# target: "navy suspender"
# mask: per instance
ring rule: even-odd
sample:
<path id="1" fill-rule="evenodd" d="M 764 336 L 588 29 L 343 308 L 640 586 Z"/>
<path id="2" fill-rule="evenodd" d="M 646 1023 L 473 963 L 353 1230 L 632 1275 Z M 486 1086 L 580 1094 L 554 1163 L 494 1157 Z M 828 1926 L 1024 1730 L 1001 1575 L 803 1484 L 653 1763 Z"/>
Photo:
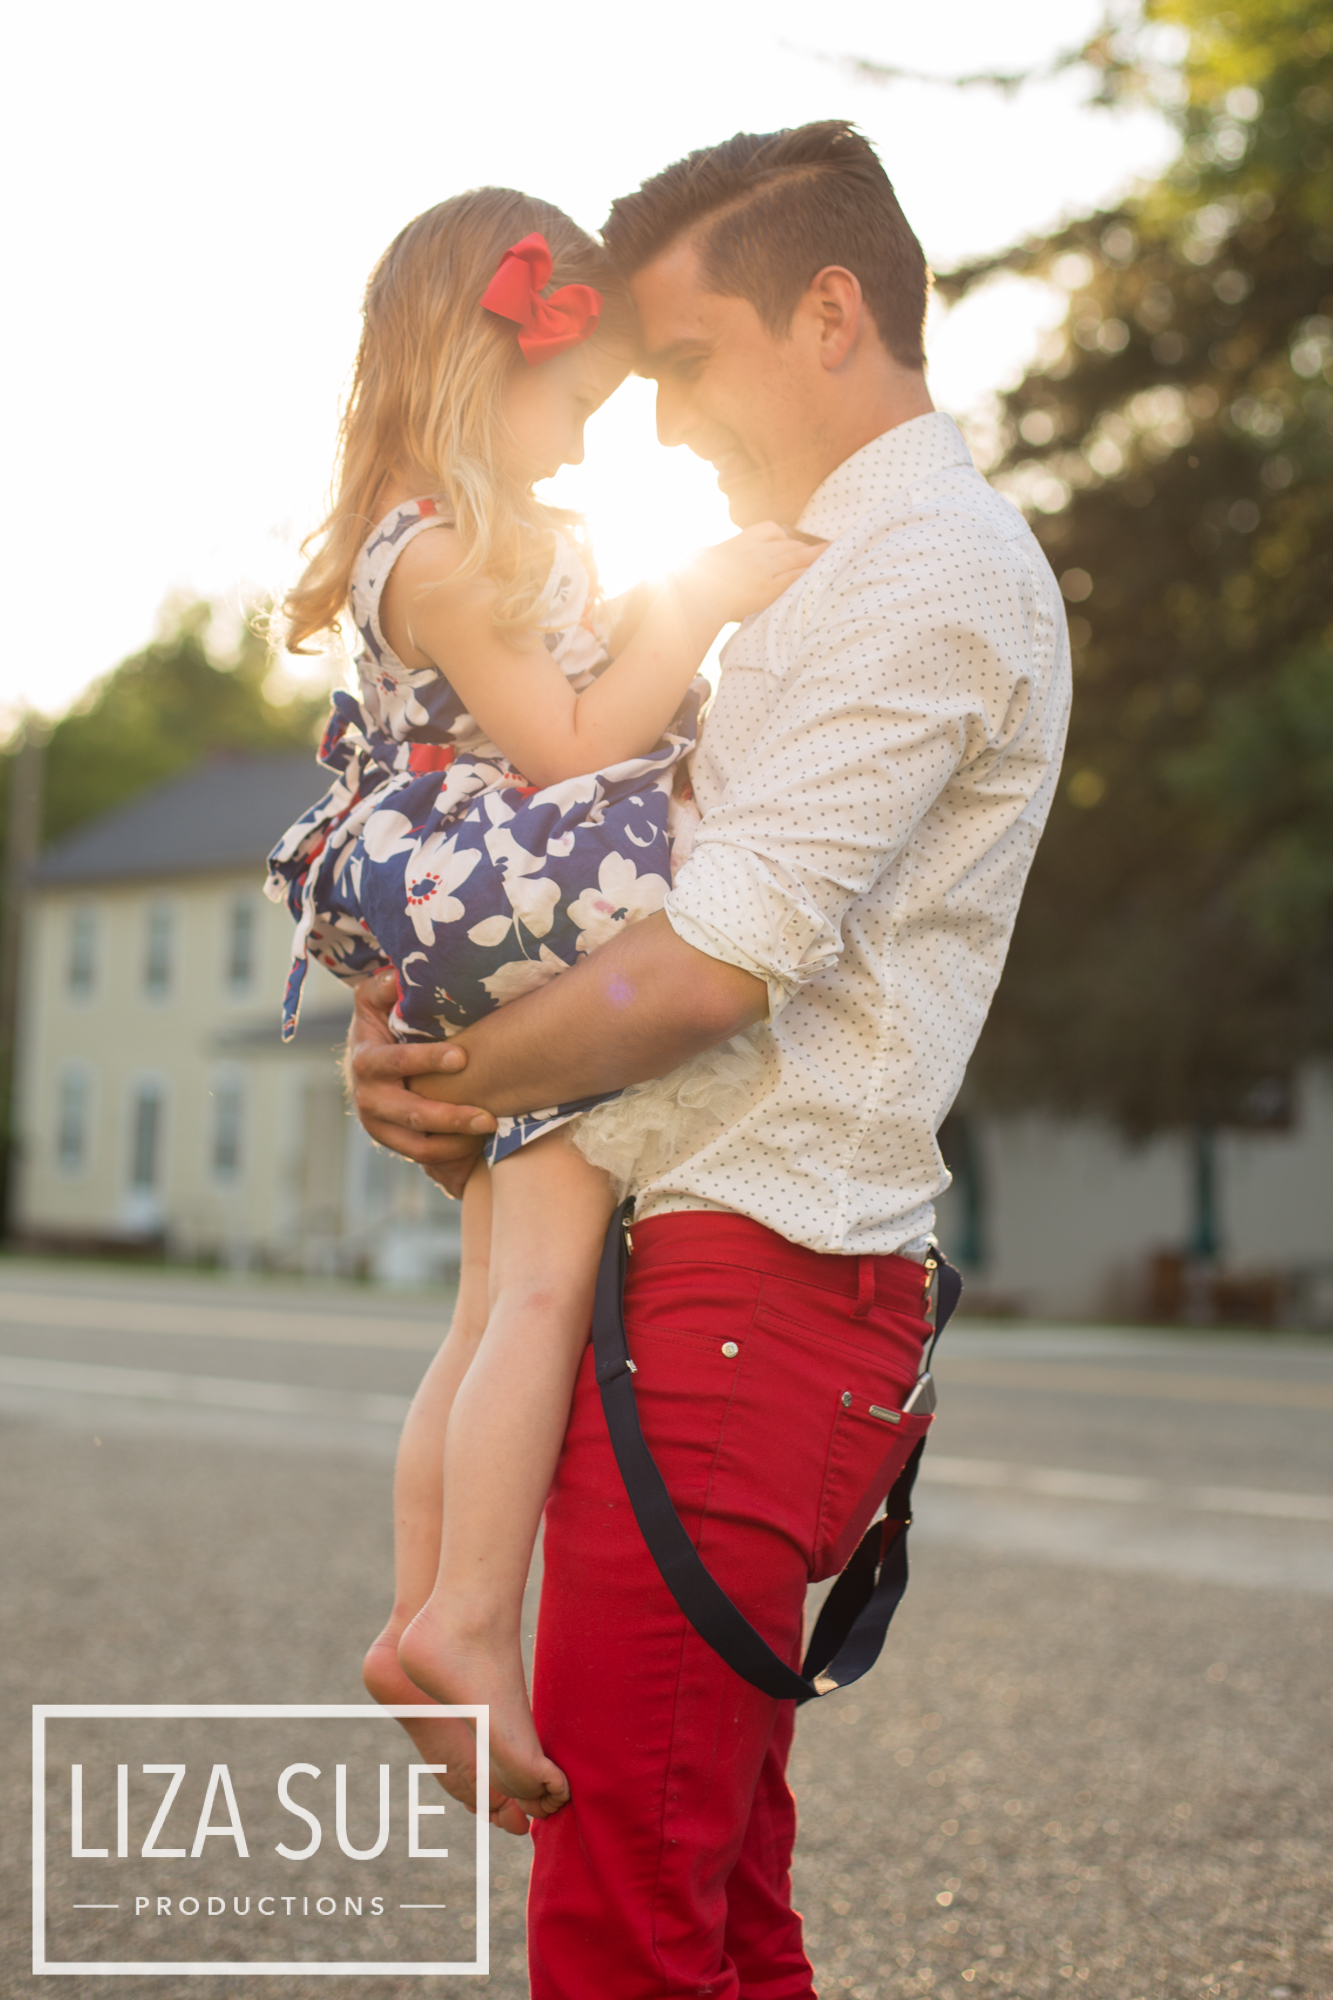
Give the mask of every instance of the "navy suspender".
<path id="1" fill-rule="evenodd" d="M 709 1645 L 742 1677 L 768 1695 L 801 1703 L 857 1681 L 874 1665 L 908 1581 L 907 1542 L 912 1488 L 925 1442 L 921 1437 L 888 1495 L 883 1516 L 872 1523 L 826 1599 L 813 1630 L 800 1674 L 778 1656 L 713 1578 L 689 1538 L 642 1433 L 636 1403 L 623 1314 L 628 1203 L 618 1208 L 608 1231 L 596 1286 L 592 1331 L 596 1375 L 614 1453 L 640 1530 L 663 1578 L 684 1615 Z M 935 1406 L 929 1368 L 935 1345 L 959 1299 L 962 1278 L 939 1252 L 933 1252 L 937 1284 L 935 1326 L 918 1383 L 905 1407 L 928 1411 Z"/>

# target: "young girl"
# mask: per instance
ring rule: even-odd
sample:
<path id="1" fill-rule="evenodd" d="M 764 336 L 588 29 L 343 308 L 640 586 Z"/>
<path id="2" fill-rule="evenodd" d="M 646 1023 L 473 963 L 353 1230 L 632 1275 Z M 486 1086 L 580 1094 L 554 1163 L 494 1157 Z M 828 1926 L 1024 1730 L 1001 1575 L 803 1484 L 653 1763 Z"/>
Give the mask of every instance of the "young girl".
<path id="1" fill-rule="evenodd" d="M 767 524 L 703 554 L 655 596 L 605 607 L 567 517 L 536 501 L 533 483 L 582 458 L 583 423 L 628 373 L 636 352 L 632 307 L 597 245 L 554 207 L 509 191 L 483 189 L 440 204 L 404 229 L 371 275 L 357 367 L 342 430 L 338 493 L 315 556 L 288 602 L 290 647 L 334 625 L 347 605 L 360 636 L 358 700 L 340 691 L 320 757 L 336 774 L 331 791 L 274 849 L 268 893 L 287 900 L 299 923 L 283 1033 L 292 1033 L 308 956 L 351 979 L 392 964 L 399 980 L 394 1029 L 401 1037 L 441 1037 L 542 983 L 661 903 L 670 887 L 672 838 L 688 823 L 676 791 L 707 685 L 694 675 L 721 627 L 769 604 L 819 552 Z M 396 1606 L 366 1663 L 366 1684 L 380 1700 L 489 1702 L 493 1779 L 529 1816 L 558 1810 L 569 1788 L 535 1738 L 520 1653 L 520 1606 L 535 1534 L 563 1435 L 613 1197 L 608 1178 L 569 1144 L 569 1124 L 587 1105 L 567 1104 L 502 1121 L 464 1195 L 462 1272 L 457 1313 L 406 1422 L 396 1481 Z M 415 1741 L 447 1763 L 445 1725 L 413 1726 Z"/>

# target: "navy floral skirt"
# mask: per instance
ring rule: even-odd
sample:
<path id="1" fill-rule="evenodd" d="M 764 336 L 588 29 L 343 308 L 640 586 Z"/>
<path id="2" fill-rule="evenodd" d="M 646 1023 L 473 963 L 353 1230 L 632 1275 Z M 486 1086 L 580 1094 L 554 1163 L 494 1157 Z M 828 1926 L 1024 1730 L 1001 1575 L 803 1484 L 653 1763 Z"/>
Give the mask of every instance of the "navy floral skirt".
<path id="1" fill-rule="evenodd" d="M 617 935 L 622 926 L 661 908 L 672 882 L 668 816 L 676 767 L 695 741 L 699 700 L 694 690 L 660 746 L 648 756 L 538 790 L 496 762 L 468 755 L 426 752 L 436 769 L 411 769 L 412 746 L 379 744 L 335 730 L 320 756 L 341 773 L 329 795 L 289 831 L 270 858 L 270 892 L 284 897 L 298 921 L 296 952 L 284 1010 L 284 1036 L 294 1032 L 306 960 L 312 957 L 342 978 L 357 979 L 392 965 L 400 992 L 390 1025 L 401 1040 L 441 1039 L 534 989 Z M 597 1097 L 502 1120 L 486 1151 L 492 1162 L 605 1098 Z"/>

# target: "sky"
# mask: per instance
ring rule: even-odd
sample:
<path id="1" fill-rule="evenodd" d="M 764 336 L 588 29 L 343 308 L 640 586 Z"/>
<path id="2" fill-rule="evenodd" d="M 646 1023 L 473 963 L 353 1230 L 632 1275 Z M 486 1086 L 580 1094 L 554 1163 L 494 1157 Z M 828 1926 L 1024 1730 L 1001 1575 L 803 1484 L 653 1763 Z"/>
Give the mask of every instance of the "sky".
<path id="1" fill-rule="evenodd" d="M 465 186 L 500 182 L 546 197 L 595 230 L 613 198 L 682 153 L 742 129 L 767 130 L 829 116 L 853 117 L 875 142 L 930 261 L 940 270 L 1106 201 L 1166 164 L 1173 137 L 1154 112 L 1093 110 L 1077 71 L 1008 100 L 992 92 L 854 79 L 839 59 L 854 55 L 930 73 L 1038 64 L 1084 37 L 1100 16 L 1099 0 L 954 0 L 931 9 L 909 0 L 678 0 L 668 11 L 590 0 L 578 7 L 330 0 L 233 0 L 224 8 L 125 0 L 114 9 L 73 0 L 65 7 L 20 9 L 6 30 L 10 81 L 0 164 L 9 197 L 4 227 L 5 530 L 12 564 L 7 643 L 0 652 L 0 731 L 28 705 L 52 715 L 156 631 L 164 603 L 181 592 L 215 596 L 226 616 L 291 580 L 327 489 L 338 407 L 355 351 L 361 293 L 373 261 L 409 217 Z M 655 444 L 651 386 L 633 380 L 588 425 L 586 464 L 562 476 L 551 495 L 587 510 L 603 576 L 614 591 L 731 531 L 708 466 Z M 1045 288 L 1006 278 L 930 322 L 931 388 L 940 407 L 966 413 L 1017 376 L 1061 307 Z"/>

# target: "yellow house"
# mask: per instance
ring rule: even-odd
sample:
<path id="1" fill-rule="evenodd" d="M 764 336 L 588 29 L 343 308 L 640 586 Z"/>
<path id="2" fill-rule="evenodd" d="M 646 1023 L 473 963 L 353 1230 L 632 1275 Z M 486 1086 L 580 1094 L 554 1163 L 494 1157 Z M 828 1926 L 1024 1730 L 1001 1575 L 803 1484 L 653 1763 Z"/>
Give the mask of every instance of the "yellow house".
<path id="1" fill-rule="evenodd" d="M 19 1148 L 14 1234 L 32 1247 L 83 1249 L 157 1244 L 171 1257 L 282 1269 L 363 1272 L 410 1282 L 444 1274 L 456 1256 L 456 1212 L 418 1173 L 372 1148 L 345 1111 L 337 1065 L 351 1004 L 346 989 L 317 967 L 310 968 L 298 1037 L 283 1046 L 278 1016 L 290 957 L 292 919 L 262 895 L 265 855 L 284 828 L 319 796 L 320 774 L 310 754 L 219 757 L 83 827 L 42 854 L 33 872 L 25 911 L 17 1073 Z"/>

